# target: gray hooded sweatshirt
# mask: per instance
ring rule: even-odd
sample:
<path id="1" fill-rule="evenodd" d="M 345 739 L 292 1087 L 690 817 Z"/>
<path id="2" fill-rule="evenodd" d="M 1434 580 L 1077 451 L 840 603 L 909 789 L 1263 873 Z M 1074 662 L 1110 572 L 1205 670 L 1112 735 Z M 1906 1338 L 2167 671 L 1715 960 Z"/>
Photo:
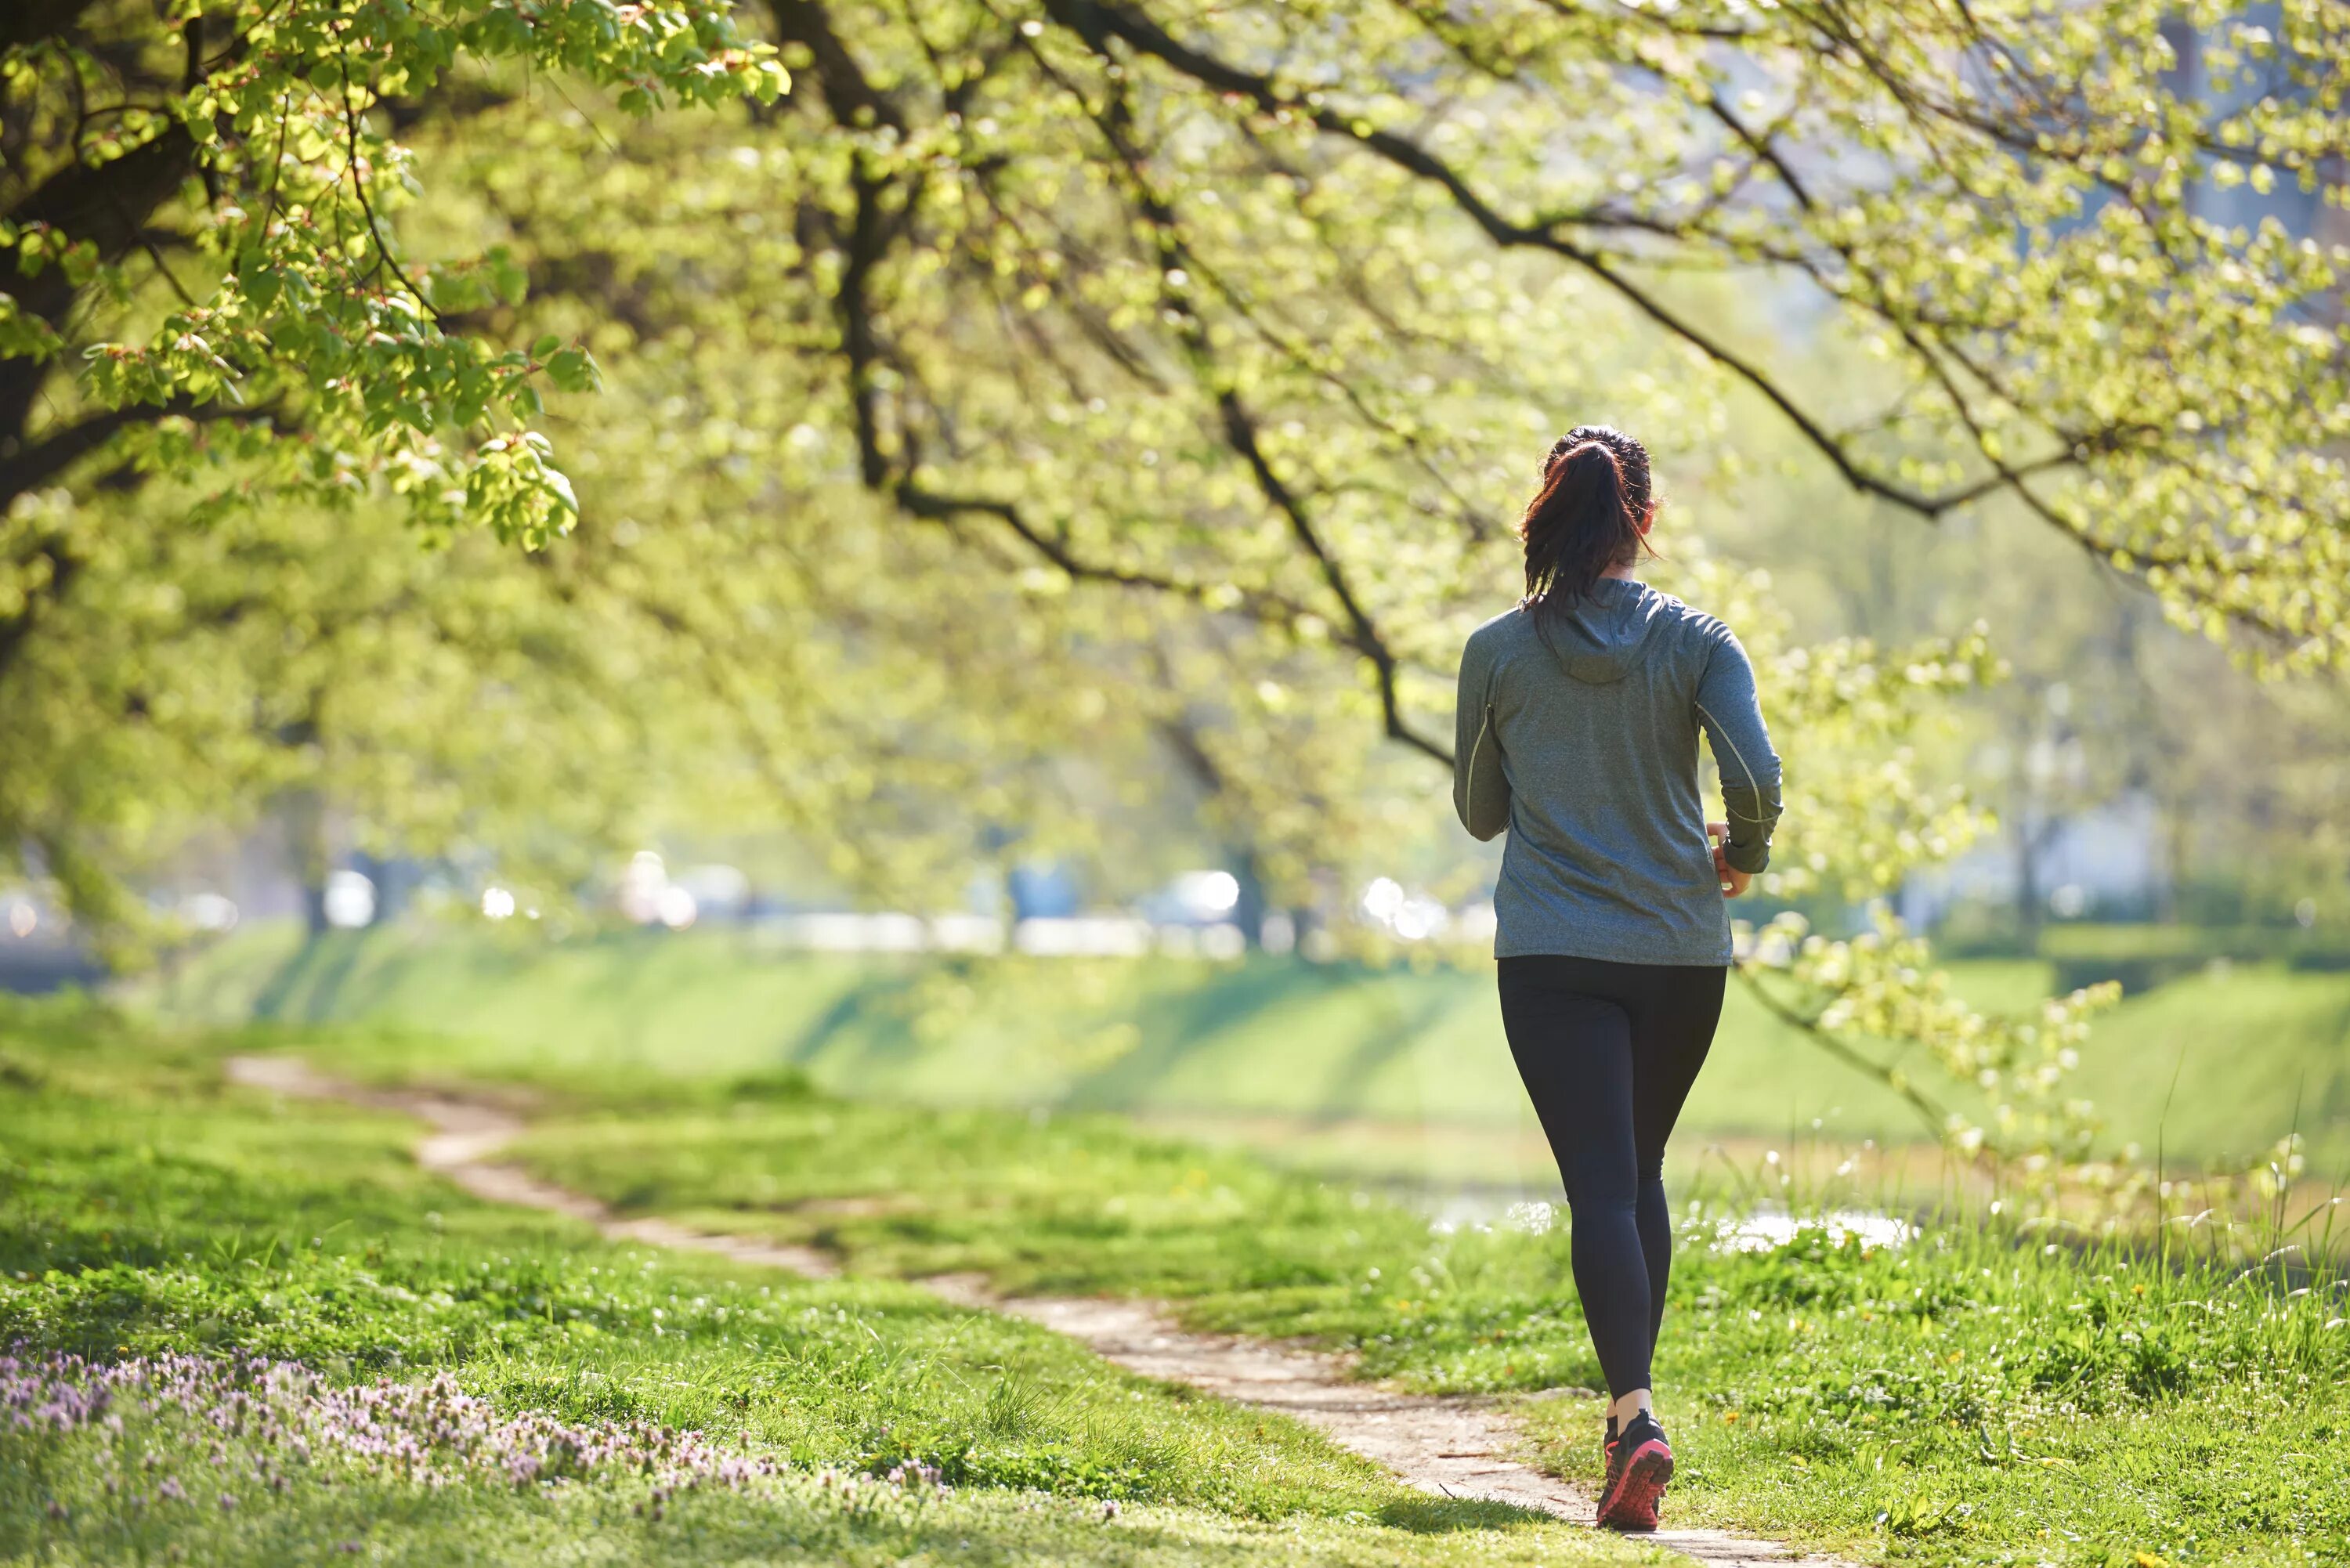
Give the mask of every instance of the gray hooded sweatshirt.
<path id="1" fill-rule="evenodd" d="M 1752 874 L 1764 869 L 1780 803 L 1781 769 L 1760 711 L 1752 664 L 1726 625 L 1633 579 L 1602 578 L 1590 597 L 1550 617 L 1547 644 L 1530 612 L 1516 608 L 1481 626 L 1469 639 L 1459 672 L 1454 802 L 1462 823 L 1481 841 L 1510 830 L 1496 894 L 1496 956 L 1565 955 L 1645 964 L 1724 965 L 1732 958 L 1728 913 L 1712 860 L 1698 773 L 1697 735 L 1703 730 L 1720 774 L 1731 867 Z"/>

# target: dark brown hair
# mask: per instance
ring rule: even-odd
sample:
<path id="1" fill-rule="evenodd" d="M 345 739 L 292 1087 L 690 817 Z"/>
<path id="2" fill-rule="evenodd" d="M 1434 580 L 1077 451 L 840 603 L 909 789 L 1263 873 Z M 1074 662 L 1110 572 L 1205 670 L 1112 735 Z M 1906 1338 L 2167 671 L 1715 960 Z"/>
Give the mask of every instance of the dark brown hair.
<path id="1" fill-rule="evenodd" d="M 1636 439 L 1606 426 L 1578 426 L 1554 445 L 1544 462 L 1542 487 L 1525 510 L 1518 530 L 1524 547 L 1526 593 L 1520 606 L 1543 619 L 1546 611 L 1565 608 L 1593 593 L 1596 584 L 1610 568 L 1637 559 L 1646 542 L 1640 529 L 1654 505 L 1647 450 Z"/>

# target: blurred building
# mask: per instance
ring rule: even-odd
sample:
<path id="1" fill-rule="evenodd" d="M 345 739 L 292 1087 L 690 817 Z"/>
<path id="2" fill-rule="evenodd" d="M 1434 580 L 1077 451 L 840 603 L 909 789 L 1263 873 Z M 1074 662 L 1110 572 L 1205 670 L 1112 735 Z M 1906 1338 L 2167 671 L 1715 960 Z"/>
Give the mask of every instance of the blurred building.
<path id="1" fill-rule="evenodd" d="M 1987 840 L 1954 860 L 1914 873 L 1903 885 L 1897 910 L 1911 929 L 1931 930 L 1954 909 L 1970 905 L 2013 909 L 2029 897 L 2052 919 L 2143 919 L 2161 905 L 2171 877 L 2161 850 L 2165 840 L 2157 804 L 2147 794 L 2131 793 L 2113 801 L 2058 817 L 2016 824 L 2014 832 Z"/>

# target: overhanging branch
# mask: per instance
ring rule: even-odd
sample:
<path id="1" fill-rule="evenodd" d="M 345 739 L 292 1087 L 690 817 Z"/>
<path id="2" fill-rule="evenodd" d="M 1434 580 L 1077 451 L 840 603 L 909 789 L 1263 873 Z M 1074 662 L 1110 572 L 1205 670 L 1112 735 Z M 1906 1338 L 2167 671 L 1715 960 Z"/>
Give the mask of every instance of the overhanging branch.
<path id="1" fill-rule="evenodd" d="M 1542 250 L 1573 263 L 1602 282 L 1672 336 L 1688 344 L 1769 401 L 1853 488 L 1928 518 L 1936 518 L 1984 494 L 1980 485 L 1936 494 L 1902 484 L 1862 465 L 1831 430 L 1757 364 L 1640 286 L 1617 260 L 1550 227 L 1517 223 L 1503 215 L 1457 169 L 1407 137 L 1363 125 L 1337 110 L 1285 92 L 1269 76 L 1240 67 L 1184 44 L 1147 16 L 1107 0 L 1045 0 L 1049 15 L 1099 50 L 1113 37 L 1211 90 L 1247 100 L 1267 114 L 1285 115 L 1311 124 L 1326 134 L 1345 138 L 1412 176 L 1440 187 L 1458 210 L 1500 247 Z M 2002 474 L 1994 486 L 2011 489 L 2012 481 Z"/>
<path id="2" fill-rule="evenodd" d="M 1877 1062 L 1819 1024 L 1818 1021 L 1786 1004 L 1761 981 L 1752 961 L 1739 961 L 1732 967 L 1751 994 L 1774 1018 L 1802 1033 L 1807 1040 L 1846 1065 L 1885 1086 L 1909 1105 L 1937 1141 L 1949 1130 L 1950 1114 L 1920 1091 L 1906 1076 Z"/>

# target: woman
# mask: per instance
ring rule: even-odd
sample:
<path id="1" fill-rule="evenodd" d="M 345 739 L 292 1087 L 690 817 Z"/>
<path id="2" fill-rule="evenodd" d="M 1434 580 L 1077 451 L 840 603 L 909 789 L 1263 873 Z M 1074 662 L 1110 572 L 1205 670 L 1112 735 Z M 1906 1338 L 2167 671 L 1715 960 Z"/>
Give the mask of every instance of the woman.
<path id="1" fill-rule="evenodd" d="M 1672 1235 L 1660 1170 L 1666 1140 L 1711 1043 L 1732 950 L 1724 897 L 1737 897 L 1764 867 L 1780 806 L 1780 767 L 1760 714 L 1752 667 L 1731 629 L 1633 576 L 1656 514 L 1646 449 L 1614 429 L 1580 426 L 1554 446 L 1523 523 L 1525 597 L 1470 637 L 1460 669 L 1454 801 L 1464 826 L 1481 841 L 1510 829 L 1495 898 L 1500 998 L 1509 1045 L 1560 1168 L 1571 1210 L 1573 1273 L 1610 1397 L 1598 1523 L 1621 1530 L 1652 1530 L 1673 1457 L 1652 1408 L 1650 1364 L 1665 1302 Z M 1727 825 L 1707 823 L 1701 804 L 1696 744 L 1701 729 L 1720 770 Z"/>

